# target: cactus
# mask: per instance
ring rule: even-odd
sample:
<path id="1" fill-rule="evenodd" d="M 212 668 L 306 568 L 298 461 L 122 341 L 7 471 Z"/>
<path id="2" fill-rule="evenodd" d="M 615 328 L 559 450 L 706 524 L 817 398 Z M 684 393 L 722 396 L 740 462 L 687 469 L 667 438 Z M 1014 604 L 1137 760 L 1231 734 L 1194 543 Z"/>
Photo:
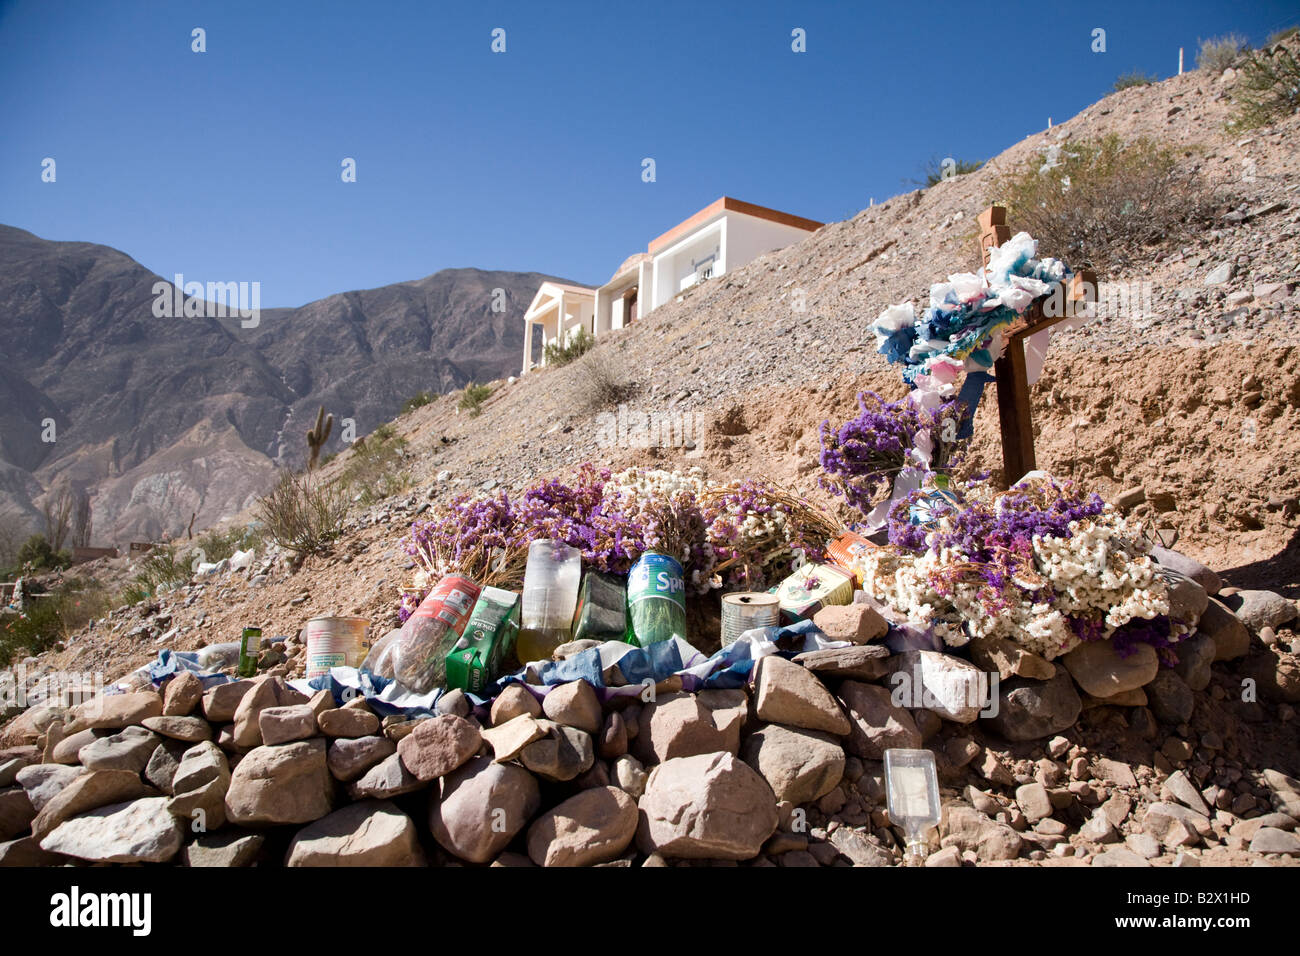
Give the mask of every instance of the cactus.
<path id="1" fill-rule="evenodd" d="M 308 466 L 309 472 L 316 466 L 322 449 L 329 437 L 334 419 L 332 414 L 327 416 L 323 404 L 319 409 L 314 428 L 310 429 L 306 432 L 306 438 L 310 451 Z"/>

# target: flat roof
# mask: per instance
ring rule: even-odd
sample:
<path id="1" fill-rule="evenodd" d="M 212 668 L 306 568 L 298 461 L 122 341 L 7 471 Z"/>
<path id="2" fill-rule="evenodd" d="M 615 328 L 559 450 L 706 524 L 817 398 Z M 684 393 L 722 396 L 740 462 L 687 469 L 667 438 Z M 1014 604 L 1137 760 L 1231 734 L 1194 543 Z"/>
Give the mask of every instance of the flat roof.
<path id="1" fill-rule="evenodd" d="M 650 242 L 647 250 L 652 254 L 670 245 L 708 221 L 725 212 L 735 212 L 812 232 L 822 227 L 823 223 L 786 213 L 766 207 L 724 196 Z"/>

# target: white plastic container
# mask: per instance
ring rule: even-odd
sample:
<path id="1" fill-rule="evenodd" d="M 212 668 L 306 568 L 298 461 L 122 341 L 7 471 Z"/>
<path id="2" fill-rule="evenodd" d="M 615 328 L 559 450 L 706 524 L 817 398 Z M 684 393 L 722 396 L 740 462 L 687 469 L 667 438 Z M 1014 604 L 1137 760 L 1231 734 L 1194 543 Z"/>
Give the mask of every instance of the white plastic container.
<path id="1" fill-rule="evenodd" d="M 521 663 L 547 658 L 555 647 L 567 641 L 572 628 L 581 576 L 581 552 L 559 540 L 539 539 L 530 543 L 522 593 L 520 634 L 515 645 Z"/>

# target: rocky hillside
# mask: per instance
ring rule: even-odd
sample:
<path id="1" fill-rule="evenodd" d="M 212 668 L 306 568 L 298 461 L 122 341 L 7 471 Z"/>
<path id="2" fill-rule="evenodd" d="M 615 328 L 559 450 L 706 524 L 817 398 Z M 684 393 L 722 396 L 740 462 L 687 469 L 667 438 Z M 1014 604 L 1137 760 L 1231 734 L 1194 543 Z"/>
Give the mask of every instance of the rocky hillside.
<path id="1" fill-rule="evenodd" d="M 306 451 L 302 436 L 322 403 L 339 419 L 354 418 L 358 435 L 393 417 L 407 399 L 422 390 L 437 393 L 516 371 L 522 351 L 522 314 L 545 275 L 454 268 L 408 283 L 332 296 L 296 309 L 264 309 L 254 329 L 227 318 L 156 318 L 153 313 L 155 275 L 118 250 L 87 243 L 51 242 L 12 227 L 0 227 L 0 331 L 6 359 L 0 380 L 0 510 L 32 516 L 40 493 L 64 481 L 92 490 L 97 542 L 111 543 L 183 531 L 194 511 L 202 527 L 235 513 L 266 487 L 276 464 L 299 464 Z M 492 312 L 493 289 L 503 289 L 505 312 Z M 342 448 L 340 425 L 325 453 Z M 56 424 L 52 443 L 41 423 L 48 418 Z"/>
<path id="2" fill-rule="evenodd" d="M 499 383 L 476 417 L 447 396 L 396 420 L 414 490 L 353 512 L 336 547 L 304 559 L 265 547 L 248 570 L 218 572 L 97 620 L 27 665 L 32 687 L 54 672 L 97 672 L 116 680 L 170 648 L 190 650 L 232 640 L 249 624 L 267 634 L 261 677 L 202 690 L 186 677 L 100 701 L 100 708 L 37 707 L 8 725 L 0 772 L 12 840 L 0 846 L 0 862 L 157 861 L 222 864 L 323 862 L 664 865 L 886 866 L 902 860 L 901 836 L 884 807 L 882 749 L 923 745 L 935 752 L 945 815 L 929 841 L 930 865 L 1288 865 L 1300 860 L 1300 759 L 1295 732 L 1300 680 L 1297 432 L 1299 428 L 1300 116 L 1241 137 L 1225 133 L 1231 77 L 1193 73 L 1110 96 L 1064 123 L 1012 146 L 979 171 L 889 201 L 685 293 L 630 328 L 603 338 L 584 361 Z M 700 691 L 668 678 L 651 701 L 593 693 L 582 682 L 511 689 L 487 704 L 449 693 L 431 718 L 411 719 L 289 685 L 303 670 L 302 623 L 325 613 L 367 616 L 380 634 L 396 621 L 397 589 L 415 569 L 397 545 L 412 519 L 458 491 L 516 489 L 584 462 L 702 468 L 710 477 L 769 475 L 817 498 L 817 424 L 851 416 L 858 389 L 902 395 L 900 375 L 877 355 L 869 324 L 889 303 L 924 300 L 929 284 L 975 263 L 975 215 L 997 197 L 997 176 L 1075 138 L 1111 132 L 1177 144 L 1179 163 L 1202 174 L 1223 196 L 1213 224 L 1178 242 L 1160 239 L 1105 281 L 1151 283 L 1150 303 L 1056 337 L 1032 394 L 1039 464 L 1151 519 L 1174 549 L 1159 556 L 1196 625 L 1171 668 L 1095 641 L 1052 661 L 992 642 L 953 653 L 887 651 L 865 602 L 817 622 L 847 646 L 763 662 L 745 687 Z M 925 707 L 892 705 L 889 676 L 921 664 L 962 683 L 976 670 L 999 674 L 998 715 L 981 715 L 943 694 Z M 645 448 L 619 434 L 619 411 L 599 400 L 612 382 L 626 393 L 624 411 L 676 415 L 685 440 Z M 998 470 L 997 403 L 991 388 L 977 416 L 973 466 Z M 701 600 L 690 637 L 705 654 L 718 649 L 717 605 Z M 224 815 L 225 829 L 191 840 L 176 822 L 197 808 Z M 131 573 L 122 558 L 90 567 L 107 575 Z M 486 824 L 484 806 L 503 811 L 504 831 Z M 322 470 L 327 478 L 348 466 L 348 452 Z"/>

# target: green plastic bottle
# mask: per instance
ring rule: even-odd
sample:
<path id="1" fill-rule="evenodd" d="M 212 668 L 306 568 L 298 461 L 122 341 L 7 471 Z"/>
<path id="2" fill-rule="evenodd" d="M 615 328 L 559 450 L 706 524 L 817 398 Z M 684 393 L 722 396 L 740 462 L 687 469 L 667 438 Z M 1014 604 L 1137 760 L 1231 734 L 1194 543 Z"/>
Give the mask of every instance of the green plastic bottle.
<path id="1" fill-rule="evenodd" d="M 240 651 L 237 672 L 241 678 L 250 678 L 256 675 L 262 632 L 260 628 L 251 627 L 242 629 Z"/>

